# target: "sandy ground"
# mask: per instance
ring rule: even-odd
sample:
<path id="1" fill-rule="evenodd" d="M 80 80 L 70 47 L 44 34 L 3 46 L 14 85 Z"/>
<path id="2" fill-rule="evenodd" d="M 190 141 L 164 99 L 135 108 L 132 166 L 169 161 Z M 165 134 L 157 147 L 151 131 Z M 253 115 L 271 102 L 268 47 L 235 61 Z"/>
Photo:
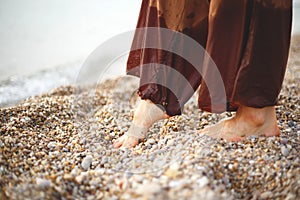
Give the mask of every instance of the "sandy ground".
<path id="1" fill-rule="evenodd" d="M 128 129 L 135 103 L 132 94 L 137 86 L 137 80 L 129 77 L 123 77 L 105 82 L 89 89 L 70 86 L 60 87 L 43 95 L 31 97 L 14 107 L 0 109 L 0 199 L 300 199 L 300 162 L 299 158 L 300 128 L 300 107 L 299 103 L 300 97 L 299 89 L 300 81 L 300 37 L 294 36 L 292 41 L 291 52 L 286 77 L 277 107 L 281 136 L 268 138 L 260 137 L 250 137 L 240 143 L 231 143 L 197 134 L 197 130 L 233 114 L 228 112 L 221 115 L 203 113 L 198 110 L 195 96 L 188 102 L 182 115 L 155 124 L 149 132 L 148 140 L 140 144 L 132 150 L 122 151 L 112 148 L 112 140 L 120 136 Z"/>

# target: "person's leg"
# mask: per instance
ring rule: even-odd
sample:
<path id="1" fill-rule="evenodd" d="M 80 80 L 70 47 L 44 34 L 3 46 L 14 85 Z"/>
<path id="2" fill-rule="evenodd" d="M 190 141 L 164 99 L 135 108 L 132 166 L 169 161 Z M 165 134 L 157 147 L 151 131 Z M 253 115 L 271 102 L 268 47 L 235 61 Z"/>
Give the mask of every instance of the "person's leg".
<path id="1" fill-rule="evenodd" d="M 276 107 L 272 106 L 261 108 L 256 108 L 240 105 L 237 111 L 235 116 L 229 119 L 224 120 L 220 122 L 215 125 L 207 127 L 199 132 L 208 135 L 215 138 L 222 138 L 228 141 L 239 141 L 249 136 L 254 135 L 261 135 L 269 137 L 270 136 L 279 136 L 280 132 L 277 123 L 275 108 Z"/>
<path id="2" fill-rule="evenodd" d="M 116 148 L 123 147 L 128 148 L 136 146 L 139 142 L 145 138 L 148 130 L 152 125 L 153 124 L 159 120 L 168 118 L 168 115 L 164 112 L 156 105 L 149 100 L 141 100 L 135 111 L 132 123 L 130 128 L 127 133 L 122 136 L 115 141 L 113 145 Z"/>
<path id="3" fill-rule="evenodd" d="M 245 23 L 241 23 L 240 32 L 243 33 L 243 40 L 241 43 L 241 57 L 237 68 L 233 71 L 235 74 L 233 81 L 227 81 L 230 76 L 223 72 L 224 68 L 223 64 L 222 49 L 216 45 L 211 47 L 212 57 L 216 60 L 224 79 L 227 95 L 229 110 L 233 110 L 237 107 L 237 113 L 233 118 L 223 121 L 215 125 L 206 128 L 199 132 L 208 134 L 214 137 L 220 137 L 232 141 L 238 141 L 250 135 L 276 136 L 280 134 L 276 117 L 275 107 L 282 83 L 286 67 L 289 49 L 292 13 L 292 0 L 270 0 L 260 1 L 254 0 L 246 2 L 248 4 L 241 5 L 245 11 L 244 16 L 236 16 L 244 19 Z M 213 24 L 218 24 L 218 20 L 226 20 L 226 14 L 221 18 L 210 17 Z M 219 14 L 222 15 L 222 9 L 227 5 L 221 5 L 225 1 L 218 0 L 214 1 L 220 3 Z M 227 46 L 229 46 L 231 41 L 230 36 L 222 39 L 228 42 Z M 209 40 L 208 38 L 208 47 L 210 47 Z M 238 29 L 230 27 L 235 31 Z M 236 1 L 239 5 L 241 2 Z M 227 69 L 231 69 L 229 65 Z"/>
<path id="4" fill-rule="evenodd" d="M 114 147 L 132 147 L 138 144 L 139 139 L 145 138 L 146 133 L 153 123 L 161 119 L 165 119 L 169 116 L 177 115 L 181 114 L 182 106 L 193 94 L 199 86 L 201 77 L 195 68 L 189 62 L 172 52 L 175 48 L 185 53 L 193 53 L 186 45 L 183 37 L 175 37 L 177 32 L 181 32 L 192 38 L 204 47 L 206 43 L 207 34 L 208 0 L 193 0 L 185 1 L 163 0 L 143 0 L 139 18 L 137 28 L 151 27 L 166 28 L 170 30 L 169 37 L 163 37 L 159 29 L 157 29 L 157 34 L 154 35 L 147 32 L 143 33 L 137 31 L 133 43 L 133 49 L 138 49 L 130 52 L 127 65 L 127 74 L 134 75 L 140 77 L 140 85 L 138 93 L 142 101 L 135 111 L 133 121 L 129 131 L 114 142 Z M 144 46 L 154 41 L 158 43 L 156 49 L 150 49 Z M 167 46 L 167 49 L 159 49 L 163 46 Z M 198 58 L 202 55 L 194 55 Z"/>

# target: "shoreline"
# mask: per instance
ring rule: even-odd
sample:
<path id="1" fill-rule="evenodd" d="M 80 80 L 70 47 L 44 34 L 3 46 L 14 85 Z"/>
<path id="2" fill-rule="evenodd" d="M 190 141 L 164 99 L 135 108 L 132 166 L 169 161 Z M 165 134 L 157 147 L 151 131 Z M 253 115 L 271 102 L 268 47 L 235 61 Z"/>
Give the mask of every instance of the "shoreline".
<path id="1" fill-rule="evenodd" d="M 26 75 L 18 75 L 10 77 L 6 79 L 0 80 L 0 108 L 15 106 L 19 103 L 23 101 L 27 98 L 31 96 L 37 95 L 41 95 L 46 92 L 57 87 L 74 83 L 76 80 L 76 75 L 79 73 L 82 63 L 80 62 L 70 64 L 44 70 L 38 71 L 32 74 Z M 300 52 L 299 47 L 294 44 L 300 44 L 300 33 L 296 33 L 292 35 L 291 42 L 291 52 L 289 57 L 288 66 L 294 63 L 289 62 L 296 62 L 293 60 L 297 60 L 296 56 L 295 51 Z M 123 65 L 127 62 L 125 61 L 117 63 L 120 67 L 117 69 L 115 66 L 114 69 L 117 70 L 122 71 L 122 63 Z M 116 76 L 116 72 L 114 77 L 121 76 L 121 74 L 117 75 Z M 287 69 L 287 75 L 289 71 L 289 67 Z M 299 72 L 298 75 L 294 77 L 300 77 Z M 297 65 L 300 65 L 298 61 Z"/>

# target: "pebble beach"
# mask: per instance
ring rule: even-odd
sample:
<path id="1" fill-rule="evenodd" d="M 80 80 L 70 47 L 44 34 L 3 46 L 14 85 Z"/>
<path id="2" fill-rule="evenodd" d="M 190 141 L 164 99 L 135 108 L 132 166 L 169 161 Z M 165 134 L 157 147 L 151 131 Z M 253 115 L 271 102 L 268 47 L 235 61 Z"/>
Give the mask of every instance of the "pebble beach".
<path id="1" fill-rule="evenodd" d="M 150 129 L 146 140 L 131 150 L 120 150 L 112 147 L 112 142 L 128 130 L 133 114 L 133 109 L 138 102 L 135 93 L 139 81 L 135 78 L 126 76 L 107 80 L 100 84 L 91 86 L 87 88 L 70 85 L 62 86 L 41 95 L 31 97 L 12 107 L 0 108 L 0 199 L 150 199 L 262 199 L 282 199 L 291 200 L 300 198 L 300 90 L 300 36 L 293 36 L 287 72 L 276 109 L 281 133 L 280 137 L 249 136 L 245 141 L 234 143 L 201 135 L 196 131 L 230 116 L 234 113 L 210 114 L 198 110 L 196 94 L 186 105 L 183 114 L 157 123 Z"/>

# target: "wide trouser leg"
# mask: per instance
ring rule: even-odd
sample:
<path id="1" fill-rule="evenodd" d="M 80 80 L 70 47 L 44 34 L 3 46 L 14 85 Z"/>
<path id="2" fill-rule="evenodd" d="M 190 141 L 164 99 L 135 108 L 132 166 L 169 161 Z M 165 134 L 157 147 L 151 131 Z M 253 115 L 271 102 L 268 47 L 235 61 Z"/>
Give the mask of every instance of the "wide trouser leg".
<path id="1" fill-rule="evenodd" d="M 207 43 L 207 50 L 217 66 L 223 79 L 227 97 L 227 110 L 232 111 L 236 110 L 239 105 L 243 105 L 258 108 L 275 105 L 281 88 L 285 72 L 289 50 L 291 31 L 292 9 L 292 0 L 250 0 L 246 1 L 238 0 L 212 0 L 210 5 L 209 22 L 209 31 Z M 207 111 L 211 111 L 211 101 L 208 89 L 203 82 L 199 92 L 199 107 Z"/>
<path id="2" fill-rule="evenodd" d="M 191 37 L 205 48 L 217 66 L 224 83 L 226 92 L 227 110 L 234 111 L 240 105 L 258 108 L 275 105 L 280 91 L 286 67 L 290 43 L 292 12 L 292 0 L 191 0 L 187 1 L 179 0 L 143 0 L 137 28 L 152 27 L 160 27 L 183 33 Z M 201 76 L 187 60 L 169 52 L 153 48 L 144 48 L 137 43 L 147 43 L 147 38 L 152 38 L 147 35 L 136 34 L 132 46 L 140 46 L 142 49 L 130 51 L 126 73 L 140 77 L 139 95 L 144 99 L 149 99 L 154 103 L 160 105 L 169 116 L 180 114 L 182 109 L 180 102 L 186 102 L 201 83 L 198 102 L 201 109 L 212 112 L 212 103 L 209 91 L 205 83 L 206 78 L 201 79 Z M 179 76 L 169 72 L 172 68 L 188 80 L 188 84 L 179 81 Z M 171 46 L 185 46 L 183 40 L 172 41 L 167 39 Z M 169 67 L 168 69 L 156 68 L 155 62 Z M 165 84 L 157 84 L 157 79 L 163 79 Z M 189 48 L 182 48 L 182 51 L 189 51 Z M 167 87 L 169 85 L 173 86 L 174 91 Z M 189 84 L 194 89 L 189 90 Z"/>
<path id="3" fill-rule="evenodd" d="M 247 42 L 236 79 L 234 91 L 231 96 L 232 100 L 244 105 L 257 108 L 276 105 L 277 101 L 282 85 L 286 69 L 290 45 L 292 14 L 292 0 L 274 0 L 269 3 L 269 1 L 255 2 L 253 6 L 254 8 L 251 17 L 251 21 Z"/>
<path id="4" fill-rule="evenodd" d="M 140 47 L 141 49 L 133 48 L 129 56 L 127 66 L 127 74 L 138 76 L 140 77 L 140 85 L 138 93 L 142 99 L 148 99 L 163 109 L 169 116 L 181 114 L 183 104 L 190 98 L 199 87 L 201 80 L 200 74 L 194 66 L 184 58 L 169 51 L 173 49 L 178 49 L 183 53 L 197 57 L 201 56 L 189 49 L 185 39 L 182 36 L 174 38 L 177 32 L 183 33 L 193 39 L 197 43 L 205 47 L 207 36 L 207 28 L 209 4 L 207 0 L 191 0 L 187 1 L 179 0 L 143 0 L 139 18 L 137 28 L 155 27 L 162 28 L 166 28 L 172 30 L 168 37 L 161 37 L 161 31 L 157 29 L 157 34 L 151 34 L 147 32 L 140 34 L 137 29 L 133 43 L 133 47 Z M 157 48 L 147 48 L 147 44 L 153 42 L 153 36 L 158 36 L 154 42 Z M 162 45 L 170 47 L 168 50 L 159 49 Z"/>

